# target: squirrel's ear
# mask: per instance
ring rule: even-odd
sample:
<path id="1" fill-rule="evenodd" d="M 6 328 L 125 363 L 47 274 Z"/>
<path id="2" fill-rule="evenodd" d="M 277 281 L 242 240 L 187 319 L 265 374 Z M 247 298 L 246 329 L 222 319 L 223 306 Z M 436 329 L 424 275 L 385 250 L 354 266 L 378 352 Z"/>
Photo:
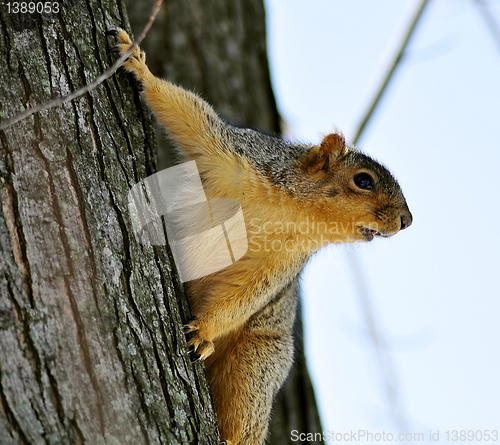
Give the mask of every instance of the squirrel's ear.
<path id="1" fill-rule="evenodd" d="M 303 162 L 304 167 L 307 169 L 308 173 L 313 173 L 322 170 L 327 171 L 330 167 L 332 162 L 338 160 L 347 154 L 347 149 L 344 137 L 342 134 L 333 133 L 324 137 L 320 145 L 313 147 L 311 151 L 305 155 Z"/>

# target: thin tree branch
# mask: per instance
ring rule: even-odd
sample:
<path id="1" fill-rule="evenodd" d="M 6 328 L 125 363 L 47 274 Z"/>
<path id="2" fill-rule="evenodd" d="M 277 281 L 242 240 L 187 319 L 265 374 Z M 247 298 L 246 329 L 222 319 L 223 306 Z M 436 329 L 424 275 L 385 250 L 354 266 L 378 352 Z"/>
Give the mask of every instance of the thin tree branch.
<path id="1" fill-rule="evenodd" d="M 386 90 L 388 85 L 394 74 L 397 67 L 401 61 L 405 50 L 424 9 L 428 2 L 428 0 L 423 0 L 420 5 L 402 41 L 398 52 L 373 100 L 360 123 L 352 141 L 353 145 L 356 145 L 364 131 L 366 126 L 371 118 L 381 99 Z"/>
<path id="2" fill-rule="evenodd" d="M 35 113 L 53 108 L 61 105 L 77 98 L 87 93 L 112 76 L 142 41 L 151 27 L 160 9 L 163 0 L 156 0 L 148 21 L 137 39 L 133 43 L 133 45 L 114 62 L 115 63 L 92 82 L 69 94 L 41 104 L 26 110 L 0 123 L 0 130 L 3 130 Z"/>
<path id="3" fill-rule="evenodd" d="M 363 311 L 364 317 L 383 377 L 386 395 L 390 406 L 391 414 L 398 429 L 403 432 L 408 431 L 408 424 L 400 398 L 398 388 L 397 375 L 395 368 L 387 351 L 386 345 L 382 334 L 378 327 L 371 302 L 372 300 L 367 283 L 366 277 L 357 257 L 354 253 L 349 257 L 357 288 L 356 293 Z M 365 114 L 355 134 L 353 141 L 354 145 L 358 142 L 388 86 L 397 68 L 401 61 L 405 50 L 421 17 L 428 0 L 423 0 L 420 5 L 400 45 L 398 52 L 373 100 Z"/>
<path id="4" fill-rule="evenodd" d="M 379 364 L 386 396 L 390 407 L 390 412 L 396 426 L 400 432 L 405 432 L 409 431 L 409 427 L 401 400 L 397 375 L 394 365 L 388 352 L 386 343 L 383 335 L 378 325 L 371 302 L 372 298 L 367 284 L 367 280 L 362 267 L 357 257 L 354 253 L 348 257 L 356 286 L 356 294 L 363 312 L 369 335 Z"/>
<path id="5" fill-rule="evenodd" d="M 483 0 L 475 0 L 475 4 L 477 5 L 479 10 L 491 32 L 499 50 L 500 50 L 500 27 L 496 22 L 486 4 Z"/>

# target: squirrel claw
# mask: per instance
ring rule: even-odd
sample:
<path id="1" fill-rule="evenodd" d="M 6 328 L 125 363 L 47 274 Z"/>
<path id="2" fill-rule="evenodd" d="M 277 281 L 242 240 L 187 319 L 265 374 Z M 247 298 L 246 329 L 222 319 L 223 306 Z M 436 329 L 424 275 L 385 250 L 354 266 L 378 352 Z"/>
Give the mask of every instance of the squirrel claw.
<path id="1" fill-rule="evenodd" d="M 119 31 L 118 29 L 111 29 L 107 31 L 106 31 L 105 35 L 108 36 L 112 36 L 116 37 L 118 35 Z"/>
<path id="2" fill-rule="evenodd" d="M 213 342 L 209 341 L 205 341 L 201 339 L 198 336 L 194 336 L 188 343 L 188 345 L 193 347 L 193 352 L 196 352 L 196 361 L 204 361 L 208 357 L 215 351 Z"/>
<path id="3" fill-rule="evenodd" d="M 122 51 L 120 47 L 121 46 L 115 46 L 111 48 L 108 53 L 110 54 L 114 54 L 115 53 L 120 54 Z"/>
<path id="4" fill-rule="evenodd" d="M 198 329 L 198 327 L 191 324 L 186 324 L 188 325 L 184 325 L 183 328 L 184 333 L 186 334 L 197 331 Z"/>
<path id="5" fill-rule="evenodd" d="M 197 324 L 195 323 L 197 319 L 196 315 L 191 321 L 191 322 L 183 326 L 183 330 L 185 334 L 186 334 L 197 331 L 199 328 Z"/>

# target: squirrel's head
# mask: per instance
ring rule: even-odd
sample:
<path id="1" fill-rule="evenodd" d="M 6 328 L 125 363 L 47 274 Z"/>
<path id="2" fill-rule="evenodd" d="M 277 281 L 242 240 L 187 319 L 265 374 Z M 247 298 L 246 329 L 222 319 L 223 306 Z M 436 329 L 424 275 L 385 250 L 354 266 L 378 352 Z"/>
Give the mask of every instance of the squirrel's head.
<path id="1" fill-rule="evenodd" d="M 328 221 L 330 226 L 328 230 L 333 240 L 344 241 L 371 241 L 374 236 L 388 237 L 408 227 L 412 222 L 412 215 L 398 183 L 386 168 L 356 149 L 346 146 L 343 135 L 334 133 L 326 136 L 319 146 L 315 146 L 298 162 L 303 180 L 301 196 L 308 196 L 312 199 L 306 199 L 305 207 L 312 207 L 316 215 L 320 212 L 324 221 Z"/>

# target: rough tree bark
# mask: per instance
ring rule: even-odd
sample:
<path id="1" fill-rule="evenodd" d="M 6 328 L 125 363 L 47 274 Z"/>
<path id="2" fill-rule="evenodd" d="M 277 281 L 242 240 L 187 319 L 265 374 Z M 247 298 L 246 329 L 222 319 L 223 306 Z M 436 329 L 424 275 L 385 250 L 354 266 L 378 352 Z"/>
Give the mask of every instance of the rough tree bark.
<path id="1" fill-rule="evenodd" d="M 218 112 L 235 125 L 253 128 L 269 134 L 280 134 L 280 121 L 270 79 L 266 45 L 266 26 L 263 0 L 189 0 L 165 0 L 164 6 L 147 38 L 141 46 L 147 53 L 148 64 L 155 74 L 169 79 L 199 93 L 213 105 Z M 304 356 L 301 315 L 299 310 L 296 326 L 296 362 L 289 379 L 278 396 L 275 404 L 268 443 L 278 445 L 290 444 L 290 431 L 295 430 L 306 433 L 322 431 L 314 394 Z M 143 4 L 133 0 L 125 0 L 133 29 L 138 33 L 147 16 L 148 10 Z M 171 161 L 169 157 L 173 150 L 164 134 L 160 129 L 159 169 L 167 167 Z"/>
<path id="2" fill-rule="evenodd" d="M 188 308 L 164 247 L 153 248 L 140 245 L 135 241 L 127 209 L 127 192 L 133 184 L 155 172 L 155 140 L 150 120 L 126 76 L 119 76 L 81 98 L 63 106 L 33 116 L 0 133 L 0 444 L 217 444 L 216 420 L 202 364 L 191 365 L 181 325 L 189 319 Z M 9 14 L 4 4 L 0 10 L 0 121 L 27 108 L 64 94 L 92 80 L 110 64 L 105 31 L 116 26 L 128 27 L 123 6 L 115 0 L 59 2 L 60 14 Z"/>

